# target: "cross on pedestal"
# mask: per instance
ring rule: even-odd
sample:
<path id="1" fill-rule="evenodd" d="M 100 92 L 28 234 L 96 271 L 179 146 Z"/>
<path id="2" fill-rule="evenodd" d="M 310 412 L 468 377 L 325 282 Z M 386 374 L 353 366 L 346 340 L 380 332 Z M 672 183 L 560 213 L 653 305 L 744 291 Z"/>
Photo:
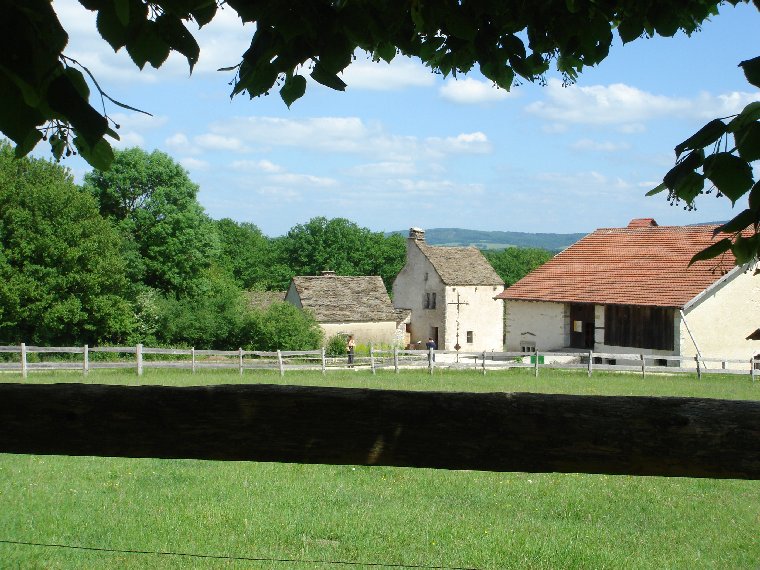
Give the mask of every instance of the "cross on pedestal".
<path id="1" fill-rule="evenodd" d="M 456 330 L 456 343 L 454 347 L 457 352 L 457 362 L 459 362 L 459 351 L 461 347 L 459 340 L 460 332 L 460 310 L 462 305 L 468 305 L 468 302 L 461 302 L 459 292 L 457 292 L 457 301 L 448 303 L 446 304 L 452 305 L 456 305 L 457 309 Z"/>

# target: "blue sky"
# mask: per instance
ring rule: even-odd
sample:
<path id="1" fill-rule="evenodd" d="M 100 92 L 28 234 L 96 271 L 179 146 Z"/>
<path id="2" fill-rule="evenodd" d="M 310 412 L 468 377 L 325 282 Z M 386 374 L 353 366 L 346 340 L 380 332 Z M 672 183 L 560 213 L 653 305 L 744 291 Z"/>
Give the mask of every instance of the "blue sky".
<path id="1" fill-rule="evenodd" d="M 669 206 L 664 196 L 644 197 L 674 163 L 673 147 L 714 117 L 736 113 L 760 94 L 746 82 L 737 63 L 758 55 L 759 11 L 752 6 L 726 7 L 692 37 L 658 38 L 614 45 L 609 57 L 599 66 L 585 70 L 574 87 L 563 88 L 557 74 L 549 75 L 548 86 L 525 84 L 508 92 L 496 89 L 478 73 L 443 80 L 416 61 L 399 56 L 390 65 L 371 62 L 362 52 L 344 75 L 347 92 L 336 92 L 310 81 L 305 96 L 288 109 L 276 92 L 258 99 L 229 98 L 231 74 L 216 69 L 236 64 L 250 42 L 253 26 L 241 26 L 232 9 L 223 10 L 212 23 L 196 33 L 202 56 L 191 77 L 185 60 L 175 54 L 159 69 L 138 70 L 124 50 L 116 54 L 96 33 L 93 15 L 74 0 L 54 0 L 54 7 L 71 38 L 66 53 L 87 66 L 110 96 L 154 115 L 149 117 L 109 107 L 108 112 L 121 126 L 119 147 L 134 146 L 165 151 L 183 165 L 200 188 L 199 200 L 211 217 L 253 222 L 272 237 L 315 216 L 344 217 L 377 231 L 402 230 L 412 226 L 536 232 L 587 232 L 599 227 L 622 226 L 634 217 L 654 217 L 661 225 L 696 223 L 730 218 L 733 209 L 727 200 L 704 196 L 695 213 Z M 80 160 L 65 160 L 79 182 L 89 167 Z M 34 153 L 45 157 L 42 145 Z"/>

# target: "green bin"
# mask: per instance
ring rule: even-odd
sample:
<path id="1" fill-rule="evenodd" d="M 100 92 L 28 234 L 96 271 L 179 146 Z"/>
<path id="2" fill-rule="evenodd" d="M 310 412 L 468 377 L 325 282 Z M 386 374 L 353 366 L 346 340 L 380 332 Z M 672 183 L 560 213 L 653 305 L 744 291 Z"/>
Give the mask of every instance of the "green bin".
<path id="1" fill-rule="evenodd" d="M 538 364 L 544 364 L 544 355 L 538 355 L 539 361 L 538 359 Z M 535 364 L 536 362 L 536 356 L 535 354 L 530 357 L 530 362 L 531 364 Z"/>

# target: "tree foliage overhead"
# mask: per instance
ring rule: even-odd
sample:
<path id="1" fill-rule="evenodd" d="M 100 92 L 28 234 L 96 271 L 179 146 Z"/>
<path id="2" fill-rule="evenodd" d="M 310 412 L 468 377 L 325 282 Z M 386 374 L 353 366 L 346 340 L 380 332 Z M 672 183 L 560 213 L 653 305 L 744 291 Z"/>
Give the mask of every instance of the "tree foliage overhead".
<path id="1" fill-rule="evenodd" d="M 221 5 L 236 12 L 242 21 L 257 24 L 250 45 L 237 64 L 225 70 L 234 74 L 232 96 L 245 92 L 253 98 L 277 89 L 288 106 L 304 94 L 307 74 L 319 83 L 340 91 L 347 87 L 339 74 L 352 63 L 357 48 L 368 52 L 374 60 L 390 61 L 398 54 L 417 57 L 434 72 L 446 75 L 471 71 L 475 66 L 498 86 L 508 90 L 517 80 L 541 81 L 552 65 L 570 82 L 587 66 L 597 64 L 607 56 L 615 30 L 624 42 L 655 35 L 670 36 L 681 30 L 690 35 L 708 17 L 717 13 L 718 0 L 547 0 L 539 2 L 479 0 L 410 0 L 402 2 L 355 0 L 314 0 L 306 2 L 230 0 L 79 0 L 84 7 L 97 13 L 97 30 L 115 51 L 124 48 L 138 67 L 160 67 L 173 50 L 186 57 L 191 70 L 202 54 L 190 29 L 211 22 Z M 4 33 L 0 35 L 0 130 L 17 143 L 17 152 L 23 156 L 45 137 L 56 159 L 75 151 L 96 167 L 106 168 L 114 158 L 106 137 L 119 138 L 104 108 L 106 98 L 113 104 L 130 108 L 106 95 L 85 67 L 65 55 L 68 37 L 49 0 L 0 0 Z M 97 92 L 94 108 L 86 75 Z M 731 4 L 749 0 L 727 0 Z"/>

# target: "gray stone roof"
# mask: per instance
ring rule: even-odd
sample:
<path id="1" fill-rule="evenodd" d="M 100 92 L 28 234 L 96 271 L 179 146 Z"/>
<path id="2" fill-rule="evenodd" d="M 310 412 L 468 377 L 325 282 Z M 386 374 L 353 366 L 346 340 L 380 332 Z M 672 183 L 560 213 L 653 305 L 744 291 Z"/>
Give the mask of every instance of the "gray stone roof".
<path id="1" fill-rule="evenodd" d="M 455 286 L 504 285 L 503 281 L 480 251 L 474 247 L 462 247 L 430 246 L 424 243 L 416 242 L 421 251 L 431 263 L 442 280 L 446 285 Z"/>
<path id="2" fill-rule="evenodd" d="M 396 321 L 396 313 L 380 276 L 346 276 L 325 275 L 321 276 L 294 276 L 291 286 L 294 286 L 304 308 L 312 310 L 318 322 L 375 322 Z"/>

